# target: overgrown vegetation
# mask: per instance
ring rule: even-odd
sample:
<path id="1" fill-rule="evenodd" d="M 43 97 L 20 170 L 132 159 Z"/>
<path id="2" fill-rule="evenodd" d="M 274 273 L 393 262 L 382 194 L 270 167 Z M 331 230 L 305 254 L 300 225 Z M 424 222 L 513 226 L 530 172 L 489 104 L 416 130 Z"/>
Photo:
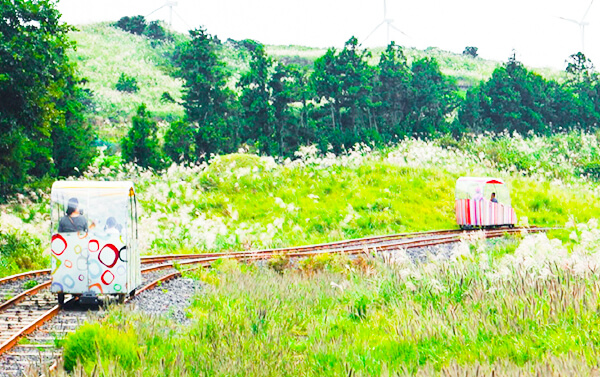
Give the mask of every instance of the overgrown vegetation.
<path id="1" fill-rule="evenodd" d="M 316 147 L 300 149 L 295 159 L 278 162 L 271 158 L 247 154 L 216 156 L 208 163 L 197 165 L 172 165 L 169 169 L 156 171 L 143 169 L 102 152 L 90 169 L 83 174 L 83 180 L 133 180 L 136 184 L 140 206 L 140 246 L 144 253 L 241 250 L 317 243 L 378 234 L 451 228 L 456 226 L 454 215 L 454 182 L 460 176 L 499 176 L 507 180 L 520 224 L 563 226 L 572 215 L 578 222 L 600 217 L 600 204 L 590 199 L 599 195 L 594 176 L 581 175 L 581 167 L 598 158 L 600 147 L 595 136 L 583 133 L 572 133 L 565 136 L 523 138 L 519 136 L 481 137 L 463 144 L 440 140 L 433 142 L 408 139 L 389 149 L 370 150 L 367 146 L 358 146 L 338 156 L 320 154 Z M 24 231 L 28 238 L 40 240 L 37 256 L 48 247 L 49 232 L 48 196 L 49 180 L 44 192 L 33 188 L 26 197 L 18 196 L 7 206 L 2 207 L 1 222 L 10 231 Z M 140 138 L 141 143 L 150 139 Z"/>
<path id="2" fill-rule="evenodd" d="M 146 319 L 140 314 L 117 309 L 97 331 L 98 325 L 87 325 L 63 342 L 71 360 L 79 359 L 89 374 L 93 366 L 107 376 L 132 373 L 135 368 L 161 375 L 344 375 L 410 375 L 469 374 L 484 371 L 489 374 L 516 375 L 535 375 L 550 370 L 562 375 L 574 375 L 594 370 L 599 355 L 595 344 L 599 341 L 597 308 L 600 283 L 595 271 L 598 267 L 596 246 L 600 235 L 597 220 L 571 227 L 571 242 L 567 246 L 542 234 L 501 241 L 495 246 L 476 236 L 465 240 L 454 248 L 450 259 L 431 256 L 426 263 L 414 264 L 405 251 L 398 251 L 383 258 L 364 255 L 354 261 L 345 256 L 319 256 L 301 262 L 298 267 L 277 272 L 252 265 L 239 264 L 230 260 L 219 263 L 210 271 L 195 272 L 189 275 L 204 281 L 204 288 L 188 310 L 190 322 L 182 326 L 164 318 Z M 124 346 L 140 356 L 131 361 L 106 351 L 116 346 L 92 346 L 93 352 L 81 347 L 80 340 L 92 330 L 111 334 L 115 345 L 121 342 L 116 334 L 123 334 L 127 342 Z"/>
<path id="3" fill-rule="evenodd" d="M 596 110 L 598 78 L 590 61 L 581 53 L 572 55 L 561 81 L 546 79 L 523 66 L 513 58 L 495 69 L 486 82 L 466 84 L 459 74 L 457 79 L 444 74 L 454 63 L 469 67 L 477 61 L 476 47 L 467 46 L 466 55 L 452 59 L 448 54 L 432 48 L 426 51 L 427 56 L 392 44 L 383 50 L 364 51 L 353 36 L 341 49 L 330 48 L 320 56 L 314 56 L 311 64 L 298 64 L 269 56 L 268 49 L 257 41 L 247 40 L 222 42 L 202 28 L 192 30 L 188 36 L 167 33 L 160 24 L 136 16 L 122 18 L 112 27 L 101 25 L 85 27 L 86 32 L 75 32 L 54 20 L 52 26 L 60 37 L 59 55 L 52 78 L 63 77 L 66 90 L 52 90 L 53 82 L 39 81 L 40 89 L 33 92 L 49 94 L 46 99 L 27 97 L 19 114 L 29 114 L 31 122 L 13 117 L 14 103 L 1 114 L 7 124 L 34 124 L 29 136 L 21 141 L 10 138 L 26 134 L 11 125 L 2 142 L 10 147 L 2 164 L 4 191 L 21 188 L 27 177 L 76 175 L 88 165 L 96 149 L 78 146 L 103 145 L 107 154 L 116 155 L 121 147 L 135 142 L 127 131 L 140 105 L 147 104 L 154 117 L 171 123 L 158 122 L 156 137 L 161 149 L 157 163 L 145 164 L 156 169 L 168 166 L 172 161 L 195 163 L 206 161 L 213 154 L 231 153 L 243 149 L 283 158 L 292 156 L 301 146 L 316 145 L 321 152 L 340 152 L 359 142 L 384 146 L 408 136 L 465 138 L 466 132 L 513 132 L 552 135 L 575 129 L 594 132 L 600 116 Z M 7 23 L 5 36 L 24 31 L 44 40 L 45 31 L 31 26 L 37 21 L 18 14 L 28 11 L 26 5 L 18 3 L 6 8 L 6 18 L 15 17 L 20 21 Z M 50 2 L 41 1 L 34 18 L 56 13 Z M 2 77 L 25 82 L 32 81 L 7 71 Z M 13 98 L 27 88 L 8 84 Z M 593 161 L 581 171 L 592 176 L 595 168 Z M 16 48 L 16 44 L 5 37 L 6 51 Z M 75 69 L 83 69 L 86 80 L 76 79 Z M 75 44 L 65 38 L 70 31 L 80 51 L 74 52 Z M 68 54 L 78 64 L 78 68 L 69 62 Z M 99 137 L 94 142 L 92 123 Z M 33 140 L 44 140 L 33 149 Z M 471 89 L 463 99 L 465 88 L 473 85 Z M 40 137 L 51 130 L 51 138 Z M 36 72 L 30 67 L 19 72 Z M 9 53 L 5 66 L 11 66 Z"/>

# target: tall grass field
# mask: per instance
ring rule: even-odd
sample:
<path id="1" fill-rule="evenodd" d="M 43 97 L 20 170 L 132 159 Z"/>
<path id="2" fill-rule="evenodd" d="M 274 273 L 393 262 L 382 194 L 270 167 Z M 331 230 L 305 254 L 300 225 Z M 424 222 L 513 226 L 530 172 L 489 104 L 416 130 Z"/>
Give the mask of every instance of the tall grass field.
<path id="1" fill-rule="evenodd" d="M 150 318 L 124 308 L 111 311 L 103 323 L 89 323 L 62 340 L 65 367 L 79 375 L 354 375 L 484 375 L 571 374 L 594 371 L 598 357 L 598 281 L 600 229 L 597 177 L 593 168 L 600 155 L 600 146 L 594 134 L 574 133 L 548 138 L 509 135 L 483 136 L 464 141 L 407 139 L 389 148 L 375 150 L 359 144 L 338 155 L 320 155 L 314 147 L 301 148 L 294 158 L 281 161 L 245 153 L 213 157 L 209 163 L 194 166 L 174 165 L 163 171 L 145 170 L 101 154 L 80 180 L 134 180 L 140 201 L 140 246 L 145 254 L 246 250 L 317 243 L 378 234 L 456 228 L 454 217 L 454 183 L 461 176 L 497 176 L 507 181 L 520 224 L 565 227 L 546 234 L 518 236 L 487 242 L 475 236 L 456 244 L 449 259 L 431 256 L 426 263 L 415 263 L 402 251 L 384 256 L 367 251 L 356 260 L 340 256 L 322 256 L 289 263 L 283 255 L 264 265 L 218 262 L 212 270 L 187 275 L 200 281 L 202 287 L 187 310 L 188 323 L 172 323 L 168 315 Z M 38 183 L 25 195 L 19 195 L 1 209 L 0 221 L 1 276 L 48 265 L 49 230 L 48 187 Z"/>

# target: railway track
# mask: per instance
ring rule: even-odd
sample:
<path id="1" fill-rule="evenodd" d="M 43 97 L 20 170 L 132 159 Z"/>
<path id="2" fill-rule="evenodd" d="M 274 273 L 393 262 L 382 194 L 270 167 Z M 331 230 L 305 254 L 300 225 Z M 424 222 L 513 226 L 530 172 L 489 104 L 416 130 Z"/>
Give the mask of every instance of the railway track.
<path id="1" fill-rule="evenodd" d="M 38 270 L 0 279 L 0 307 L 0 377 L 25 373 L 28 366 L 38 367 L 49 364 L 57 355 L 56 340 L 75 329 L 88 318 L 88 313 L 77 306 L 74 299 L 67 301 L 62 309 L 56 303 L 54 295 L 50 293 L 49 270 Z M 206 267 L 217 259 L 228 258 L 251 260 L 267 259 L 275 254 L 286 254 L 290 257 L 304 257 L 327 253 L 345 253 L 351 255 L 363 253 L 367 250 L 375 252 L 389 252 L 394 250 L 426 247 L 457 242 L 467 231 L 446 230 L 430 232 L 406 233 L 349 240 L 315 245 L 230 253 L 208 253 L 173 255 L 142 256 L 142 263 L 148 267 L 142 268 L 143 286 L 136 291 L 136 295 L 153 288 L 162 282 L 181 276 L 181 272 L 175 268 L 181 266 L 196 265 L 190 269 Z M 485 232 L 486 238 L 499 237 L 508 234 L 521 232 L 521 227 L 511 229 L 492 229 Z M 28 279 L 45 279 L 45 281 L 29 289 L 22 288 L 23 282 Z M 31 333 L 33 337 L 19 344 L 19 340 Z M 533 232 L 544 231 L 548 228 L 527 228 Z"/>

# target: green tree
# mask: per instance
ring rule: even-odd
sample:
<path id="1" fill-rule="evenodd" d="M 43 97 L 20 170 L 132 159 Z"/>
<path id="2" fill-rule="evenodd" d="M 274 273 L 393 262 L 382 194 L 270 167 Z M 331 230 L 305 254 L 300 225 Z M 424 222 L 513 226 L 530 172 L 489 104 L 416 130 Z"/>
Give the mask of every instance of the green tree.
<path id="1" fill-rule="evenodd" d="M 478 48 L 473 46 L 468 46 L 463 50 L 462 54 L 466 56 L 471 56 L 469 57 L 476 58 L 478 55 Z"/>
<path id="2" fill-rule="evenodd" d="M 158 41 L 164 41 L 170 39 L 170 37 L 164 28 L 159 21 L 152 21 L 148 23 L 142 34 L 151 39 Z"/>
<path id="3" fill-rule="evenodd" d="M 245 126 L 242 136 L 246 142 L 251 141 L 256 143 L 260 151 L 269 154 L 276 154 L 278 150 L 277 143 L 275 109 L 272 103 L 270 82 L 271 72 L 274 68 L 274 62 L 266 53 L 263 45 L 255 41 L 247 40 L 242 42 L 250 53 L 251 58 L 249 66 L 249 71 L 240 78 L 238 85 L 241 89 L 240 102 L 243 114 Z"/>
<path id="4" fill-rule="evenodd" d="M 126 73 L 121 73 L 117 83 L 116 83 L 115 87 L 118 91 L 131 93 L 135 93 L 139 91 L 139 87 L 136 78 L 125 74 Z"/>
<path id="5" fill-rule="evenodd" d="M 410 111 L 410 104 L 412 93 L 411 85 L 412 77 L 412 73 L 401 48 L 392 41 L 381 55 L 378 65 L 378 77 L 375 90 L 377 100 L 379 103 L 377 110 L 380 131 L 383 135 L 385 140 L 390 140 L 397 135 L 407 135 L 410 131 L 407 126 L 406 119 Z"/>
<path id="6" fill-rule="evenodd" d="M 64 121 L 54 126 L 52 130 L 53 158 L 55 168 L 58 176 L 65 177 L 74 175 L 78 175 L 86 169 L 97 154 L 97 149 L 93 147 L 96 135 L 90 124 L 85 117 L 85 113 L 89 111 L 86 107 L 86 103 L 91 104 L 91 95 L 89 91 L 82 89 L 78 84 L 80 83 L 72 80 L 68 80 L 64 88 L 66 94 L 58 104 L 59 108 L 64 110 Z"/>
<path id="7" fill-rule="evenodd" d="M 194 128 L 189 123 L 180 120 L 171 123 L 169 128 L 165 136 L 164 152 L 173 162 L 188 161 L 195 161 Z"/>
<path id="8" fill-rule="evenodd" d="M 449 130 L 449 126 L 445 118 L 456 108 L 458 101 L 456 93 L 457 89 L 456 85 L 448 78 L 441 73 L 437 61 L 432 58 L 423 58 L 413 62 L 411 68 L 412 76 L 411 85 L 410 112 L 408 116 L 409 126 L 415 134 L 434 135 L 438 133 L 445 133 Z"/>
<path id="9" fill-rule="evenodd" d="M 332 138 L 331 142 L 336 148 L 344 144 L 349 145 L 362 140 L 361 136 L 367 128 L 374 128 L 372 109 L 375 105 L 372 100 L 374 69 L 368 65 L 368 60 L 371 56 L 370 52 L 361 49 L 356 38 L 352 37 L 345 44 L 344 49 L 337 53 L 335 49 L 329 49 L 326 54 L 315 61 L 314 71 L 311 77 L 311 82 L 318 101 L 330 109 L 329 121 L 331 125 L 328 132 L 333 135 L 338 134 L 337 140 Z M 323 127 L 328 122 L 324 118 Z"/>
<path id="10" fill-rule="evenodd" d="M 151 119 L 150 115 L 147 111 L 145 103 L 138 107 L 136 116 L 132 116 L 132 125 L 128 132 L 127 136 L 122 139 L 122 149 L 123 159 L 129 162 L 133 162 L 142 167 L 148 167 L 156 169 L 160 168 L 162 164 L 157 134 L 157 124 Z"/>
<path id="11" fill-rule="evenodd" d="M 271 95 L 270 101 L 273 107 L 273 114 L 275 121 L 275 129 L 276 141 L 279 149 L 277 153 L 281 156 L 289 155 L 296 151 L 300 145 L 306 144 L 311 141 L 311 136 L 307 131 L 307 103 L 309 99 L 309 95 L 306 90 L 307 86 L 307 77 L 305 71 L 295 65 L 285 65 L 277 63 L 271 77 L 269 84 Z"/>
<path id="12" fill-rule="evenodd" d="M 489 131 L 498 133 L 505 131 L 511 132 L 515 131 L 524 134 L 530 131 L 540 134 L 548 134 L 554 132 L 557 127 L 570 128 L 573 121 L 572 116 L 573 110 L 571 98 L 556 82 L 546 80 L 539 75 L 527 70 L 524 66 L 513 57 L 504 65 L 495 69 L 490 79 L 469 91 L 458 113 L 458 119 L 461 126 L 473 132 Z"/>
<path id="13" fill-rule="evenodd" d="M 78 82 L 73 77 L 74 70 L 66 53 L 74 46 L 66 34 L 73 28 L 60 22 L 60 13 L 55 9 L 53 0 L 15 0 L 0 2 L 0 186 L 0 192 L 5 192 L 14 185 L 22 184 L 27 174 L 37 175 L 54 174 L 52 134 L 53 128 L 65 126 L 65 115 L 69 107 L 74 108 L 73 101 L 64 99 L 69 96 L 68 82 Z"/>
<path id="14" fill-rule="evenodd" d="M 184 87 L 183 104 L 186 110 L 186 121 L 197 124 L 195 137 L 196 153 L 198 157 L 212 153 L 227 153 L 235 150 L 239 142 L 238 121 L 236 114 L 235 98 L 233 93 L 227 86 L 228 77 L 225 72 L 224 64 L 218 57 L 219 40 L 201 28 L 190 31 L 190 39 L 178 46 L 175 56 L 175 60 L 180 76 L 185 82 Z"/>
<path id="15" fill-rule="evenodd" d="M 138 35 L 142 35 L 147 27 L 147 23 L 144 16 L 140 15 L 129 17 L 127 16 L 123 17 L 118 21 L 116 22 L 115 26 L 127 32 Z"/>
<path id="16" fill-rule="evenodd" d="M 562 88 L 572 96 L 572 108 L 573 127 L 577 127 L 589 131 L 596 128 L 600 122 L 600 88 L 598 75 L 595 71 L 593 63 L 583 53 L 579 52 L 570 56 L 567 60 L 567 68 L 566 66 L 567 79 Z"/>

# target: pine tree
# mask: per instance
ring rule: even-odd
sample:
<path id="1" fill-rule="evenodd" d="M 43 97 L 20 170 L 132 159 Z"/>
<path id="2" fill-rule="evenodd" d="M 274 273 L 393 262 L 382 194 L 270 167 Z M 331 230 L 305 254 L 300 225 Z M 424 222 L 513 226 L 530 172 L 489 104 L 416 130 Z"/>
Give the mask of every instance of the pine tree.
<path id="1" fill-rule="evenodd" d="M 158 169 L 162 164 L 158 140 L 156 135 L 157 131 L 157 124 L 150 118 L 150 114 L 147 112 L 146 105 L 143 104 L 138 107 L 136 116 L 132 117 L 132 125 L 128 132 L 127 136 L 122 141 L 122 151 L 123 159 L 128 162 L 133 162 L 142 167 Z"/>

